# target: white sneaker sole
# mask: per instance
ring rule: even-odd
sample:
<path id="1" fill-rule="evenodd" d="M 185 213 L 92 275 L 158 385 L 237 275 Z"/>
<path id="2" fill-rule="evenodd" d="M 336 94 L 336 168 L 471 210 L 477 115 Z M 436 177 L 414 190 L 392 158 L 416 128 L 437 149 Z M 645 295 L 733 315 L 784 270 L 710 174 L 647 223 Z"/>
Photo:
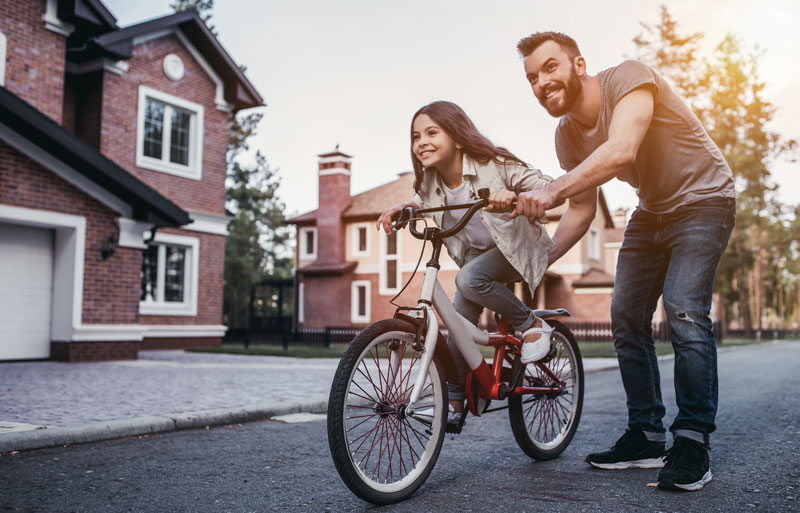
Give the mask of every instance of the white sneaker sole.
<path id="1" fill-rule="evenodd" d="M 650 458 L 648 459 L 644 459 L 631 461 L 612 463 L 603 463 L 589 462 L 592 466 L 603 469 L 613 470 L 635 468 L 663 468 L 665 464 L 664 458 Z"/>
<path id="2" fill-rule="evenodd" d="M 709 469 L 700 480 L 694 483 L 684 484 L 670 483 L 664 487 L 668 488 L 677 488 L 686 491 L 697 491 L 701 489 L 708 483 L 712 480 L 713 476 Z"/>

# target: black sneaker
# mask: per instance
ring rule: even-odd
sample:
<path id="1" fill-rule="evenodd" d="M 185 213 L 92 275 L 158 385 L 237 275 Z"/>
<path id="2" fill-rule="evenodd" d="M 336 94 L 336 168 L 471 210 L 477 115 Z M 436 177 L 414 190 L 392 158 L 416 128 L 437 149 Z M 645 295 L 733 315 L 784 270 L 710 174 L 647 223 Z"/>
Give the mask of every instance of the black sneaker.
<path id="1" fill-rule="evenodd" d="M 692 491 L 700 490 L 706 484 L 712 480 L 712 474 L 709 467 L 709 458 L 707 448 L 702 444 L 684 437 L 676 437 L 673 445 L 667 453 L 665 466 L 659 474 L 658 481 L 659 488 Z"/>
<path id="2" fill-rule="evenodd" d="M 605 469 L 652 468 L 659 468 L 664 467 L 665 443 L 649 441 L 641 430 L 629 428 L 619 439 L 609 451 L 594 453 L 587 456 L 585 461 L 598 468 Z"/>

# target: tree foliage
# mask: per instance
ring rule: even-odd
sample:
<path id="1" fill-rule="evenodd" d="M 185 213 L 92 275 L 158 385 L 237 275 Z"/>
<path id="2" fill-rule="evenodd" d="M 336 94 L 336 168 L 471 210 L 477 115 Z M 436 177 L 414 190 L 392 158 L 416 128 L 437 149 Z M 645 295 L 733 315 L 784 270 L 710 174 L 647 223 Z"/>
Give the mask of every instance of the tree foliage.
<path id="1" fill-rule="evenodd" d="M 284 225 L 284 205 L 278 197 L 279 179 L 277 170 L 270 167 L 265 156 L 257 151 L 254 156 L 249 156 L 248 140 L 254 135 L 263 116 L 262 112 L 250 112 L 232 116 L 229 120 L 226 181 L 226 208 L 235 216 L 228 226 L 225 250 L 224 316 L 226 324 L 233 327 L 243 327 L 247 325 L 252 285 L 269 276 L 291 277 L 292 258 L 287 246 L 292 231 Z M 175 12 L 194 8 L 211 31 L 217 35 L 210 21 L 214 0 L 173 0 L 170 6 Z"/>
<path id="2" fill-rule="evenodd" d="M 176 12 L 180 12 L 185 10 L 194 9 L 197 11 L 203 21 L 215 37 L 217 33 L 214 26 L 210 24 L 210 19 L 212 16 L 211 11 L 214 5 L 214 0 L 173 0 L 170 4 L 170 8 Z"/>
<path id="3" fill-rule="evenodd" d="M 268 276 L 290 277 L 292 261 L 287 250 L 287 244 L 291 236 L 291 230 L 284 225 L 284 205 L 278 197 L 277 192 L 280 182 L 277 171 L 270 168 L 265 157 L 257 151 L 252 162 L 244 165 L 241 161 L 248 148 L 247 141 L 254 133 L 262 117 L 261 113 L 252 113 L 230 120 L 227 183 L 228 209 L 236 215 L 229 227 L 229 233 L 226 242 L 225 293 L 225 312 L 229 326 L 244 326 L 247 320 L 251 286 Z"/>
<path id="4" fill-rule="evenodd" d="M 644 31 L 633 40 L 637 47 L 637 58 L 651 65 L 669 80 L 676 91 L 685 97 L 729 163 L 736 181 L 737 197 L 737 214 L 736 225 L 717 274 L 716 291 L 722 302 L 722 313 L 729 324 L 746 329 L 765 328 L 767 323 L 796 326 L 799 270 L 797 262 L 798 206 L 791 207 L 781 203 L 776 196 L 777 187 L 771 179 L 770 166 L 779 158 L 792 157 L 798 143 L 769 129 L 776 110 L 764 97 L 765 83 L 759 78 L 758 65 L 760 54 L 757 49 L 746 51 L 739 39 L 729 34 L 719 43 L 709 59 L 699 59 L 699 44 L 703 36 L 700 32 L 686 36 L 678 32 L 677 22 L 662 5 L 658 25 L 643 24 Z"/>

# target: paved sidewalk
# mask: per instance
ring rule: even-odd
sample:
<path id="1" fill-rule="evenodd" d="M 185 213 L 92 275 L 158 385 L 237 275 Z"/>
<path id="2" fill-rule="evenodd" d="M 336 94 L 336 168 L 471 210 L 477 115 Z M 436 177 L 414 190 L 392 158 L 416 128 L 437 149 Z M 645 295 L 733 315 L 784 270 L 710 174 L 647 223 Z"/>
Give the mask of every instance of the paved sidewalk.
<path id="1" fill-rule="evenodd" d="M 295 412 L 324 412 L 338 359 L 306 359 L 264 356 L 248 356 L 176 351 L 140 351 L 138 360 L 88 363 L 30 362 L 0 364 L 0 452 L 29 449 L 191 428 L 269 418 Z M 618 366 L 615 358 L 584 359 L 586 373 Z"/>

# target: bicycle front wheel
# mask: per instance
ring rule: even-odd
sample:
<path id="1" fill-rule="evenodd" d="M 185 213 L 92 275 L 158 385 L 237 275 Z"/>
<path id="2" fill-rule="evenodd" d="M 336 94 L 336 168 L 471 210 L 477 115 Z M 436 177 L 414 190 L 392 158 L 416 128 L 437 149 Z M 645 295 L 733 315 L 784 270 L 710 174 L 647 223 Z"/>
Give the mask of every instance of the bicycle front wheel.
<path id="1" fill-rule="evenodd" d="M 543 460 L 555 458 L 563 452 L 571 441 L 577 429 L 582 410 L 584 387 L 583 367 L 579 348 L 573 334 L 563 324 L 549 319 L 547 323 L 555 328 L 551 336 L 551 353 L 541 362 L 528 364 L 516 386 L 536 387 L 542 391 L 526 395 L 510 395 L 509 400 L 509 418 L 514 436 L 521 449 L 532 458 Z"/>
<path id="2" fill-rule="evenodd" d="M 419 399 L 412 414 L 407 414 L 406 409 L 420 369 L 422 353 L 415 351 L 412 346 L 414 339 L 412 326 L 404 321 L 391 319 L 377 322 L 363 330 L 350 344 L 340 362 L 334 377 L 328 406 L 328 434 L 330 450 L 338 472 L 351 491 L 364 500 L 376 504 L 386 504 L 406 499 L 421 486 L 435 465 L 444 439 L 447 416 L 447 393 L 443 371 L 437 358 L 432 361 Z"/>

